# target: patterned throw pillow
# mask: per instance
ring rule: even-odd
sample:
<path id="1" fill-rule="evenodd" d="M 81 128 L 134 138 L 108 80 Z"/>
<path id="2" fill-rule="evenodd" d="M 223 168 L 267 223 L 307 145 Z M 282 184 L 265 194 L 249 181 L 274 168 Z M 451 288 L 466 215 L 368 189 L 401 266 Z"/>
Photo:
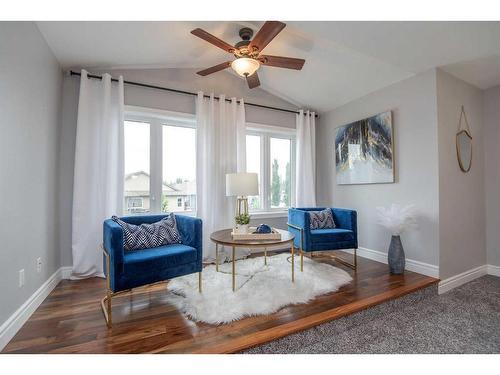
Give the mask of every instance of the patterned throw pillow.
<path id="1" fill-rule="evenodd" d="M 332 229 L 336 227 L 333 217 L 332 210 L 328 208 L 321 211 L 309 211 L 310 219 L 310 229 Z"/>
<path id="2" fill-rule="evenodd" d="M 172 212 L 168 216 L 157 222 L 150 224 L 135 225 L 127 223 L 115 216 L 111 218 L 122 227 L 124 234 L 124 246 L 125 250 L 137 250 L 157 247 L 170 244 L 176 244 L 181 243 L 181 236 L 177 228 L 175 216 Z"/>

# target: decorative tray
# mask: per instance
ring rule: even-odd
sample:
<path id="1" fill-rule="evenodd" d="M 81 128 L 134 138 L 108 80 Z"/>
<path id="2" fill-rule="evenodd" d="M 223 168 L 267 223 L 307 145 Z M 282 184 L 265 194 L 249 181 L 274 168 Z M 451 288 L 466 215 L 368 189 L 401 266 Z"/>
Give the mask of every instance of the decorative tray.
<path id="1" fill-rule="evenodd" d="M 231 233 L 233 239 L 236 240 L 280 240 L 281 238 L 281 234 L 273 228 L 271 233 L 254 233 L 256 229 L 256 227 L 249 227 L 249 233 L 242 234 L 234 232 L 234 227 Z"/>

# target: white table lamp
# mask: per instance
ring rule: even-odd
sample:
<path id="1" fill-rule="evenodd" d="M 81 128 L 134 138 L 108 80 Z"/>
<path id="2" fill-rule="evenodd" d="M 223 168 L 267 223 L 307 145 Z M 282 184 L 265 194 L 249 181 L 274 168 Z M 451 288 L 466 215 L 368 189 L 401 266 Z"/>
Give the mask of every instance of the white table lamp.
<path id="1" fill-rule="evenodd" d="M 247 196 L 259 194 L 258 183 L 258 178 L 257 173 L 235 173 L 231 174 L 226 174 L 226 196 L 237 196 L 236 216 L 243 214 L 248 214 L 248 201 Z"/>

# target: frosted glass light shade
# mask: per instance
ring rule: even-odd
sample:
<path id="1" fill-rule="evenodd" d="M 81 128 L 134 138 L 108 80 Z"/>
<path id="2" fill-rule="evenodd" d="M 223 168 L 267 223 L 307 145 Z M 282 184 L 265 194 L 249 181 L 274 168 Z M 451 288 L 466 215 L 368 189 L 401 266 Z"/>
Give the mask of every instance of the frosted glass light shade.
<path id="1" fill-rule="evenodd" d="M 260 65 L 259 61 L 251 58 L 242 57 L 233 61 L 231 64 L 232 69 L 236 71 L 236 73 L 243 77 L 250 76 L 256 72 L 260 66 Z"/>
<path id="2" fill-rule="evenodd" d="M 257 195 L 259 194 L 257 173 L 235 173 L 233 174 L 226 174 L 226 196 L 244 196 Z"/>

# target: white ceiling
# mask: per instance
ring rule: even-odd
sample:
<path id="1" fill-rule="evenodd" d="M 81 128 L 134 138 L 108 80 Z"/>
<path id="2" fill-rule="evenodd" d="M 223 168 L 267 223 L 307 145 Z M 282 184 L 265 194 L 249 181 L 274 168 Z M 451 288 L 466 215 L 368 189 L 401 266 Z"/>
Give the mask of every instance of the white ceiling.
<path id="1" fill-rule="evenodd" d="M 306 62 L 302 71 L 265 67 L 259 70 L 262 88 L 289 101 L 321 111 L 326 111 L 430 68 L 439 67 L 460 78 L 483 89 L 500 84 L 500 22 L 287 22 L 287 26 L 265 50 L 266 54 L 305 58 Z M 144 68 L 205 68 L 231 59 L 231 55 L 191 35 L 190 30 L 200 27 L 232 44 L 240 40 L 237 32 L 243 25 L 257 30 L 263 22 L 164 22 L 37 22 L 38 26 L 63 68 L 78 67 L 146 69 Z M 222 72 L 214 74 L 229 74 Z"/>

